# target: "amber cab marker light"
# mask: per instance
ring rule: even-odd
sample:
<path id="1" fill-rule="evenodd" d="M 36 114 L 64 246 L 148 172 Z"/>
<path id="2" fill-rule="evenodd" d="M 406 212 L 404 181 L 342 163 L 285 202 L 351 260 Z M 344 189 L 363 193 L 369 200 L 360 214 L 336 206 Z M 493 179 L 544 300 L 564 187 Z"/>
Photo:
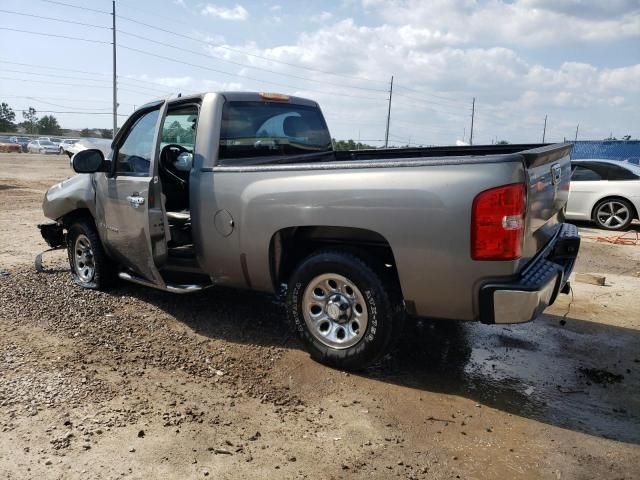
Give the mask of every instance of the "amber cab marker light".
<path id="1" fill-rule="evenodd" d="M 288 102 L 291 98 L 287 95 L 282 94 L 278 93 L 264 92 L 260 93 L 261 99 L 262 98 L 266 100 L 275 101 Z"/>

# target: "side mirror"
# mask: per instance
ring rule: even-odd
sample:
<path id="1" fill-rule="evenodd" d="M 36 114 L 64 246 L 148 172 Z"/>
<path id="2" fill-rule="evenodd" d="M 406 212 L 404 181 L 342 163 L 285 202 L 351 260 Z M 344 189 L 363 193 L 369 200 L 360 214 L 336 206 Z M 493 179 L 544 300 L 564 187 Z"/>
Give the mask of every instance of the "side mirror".
<path id="1" fill-rule="evenodd" d="M 87 149 L 74 154 L 71 161 L 73 169 L 77 173 L 93 173 L 101 171 L 106 171 L 106 163 L 102 151 L 98 149 Z"/>

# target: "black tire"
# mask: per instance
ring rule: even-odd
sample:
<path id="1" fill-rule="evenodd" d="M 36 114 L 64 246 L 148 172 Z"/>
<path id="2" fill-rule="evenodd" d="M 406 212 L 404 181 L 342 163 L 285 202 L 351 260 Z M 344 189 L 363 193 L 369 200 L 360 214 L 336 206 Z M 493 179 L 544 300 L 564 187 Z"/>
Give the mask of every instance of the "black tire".
<path id="1" fill-rule="evenodd" d="M 593 220 L 599 228 L 600 228 L 612 231 L 620 231 L 627 230 L 635 216 L 635 210 L 632 204 L 628 201 L 624 199 L 615 197 L 617 198 L 607 198 L 602 200 L 594 207 Z M 608 226 L 606 223 L 607 219 L 606 212 L 611 211 L 607 208 L 609 204 L 614 206 L 612 211 L 619 211 L 618 207 L 624 207 L 627 213 L 624 221 L 620 223 L 614 218 Z M 604 216 L 602 216 L 598 213 L 603 210 Z"/>
<path id="2" fill-rule="evenodd" d="M 383 282 L 378 274 L 360 257 L 351 253 L 338 250 L 325 250 L 313 254 L 300 263 L 290 280 L 287 295 L 287 310 L 289 321 L 314 359 L 329 366 L 346 370 L 357 370 L 365 368 L 388 351 L 402 326 L 404 318 L 404 309 L 394 293 L 395 288 L 387 282 Z M 364 333 L 356 344 L 343 348 L 335 348 L 324 343 L 312 332 L 305 320 L 303 309 L 305 292 L 313 280 L 324 274 L 335 274 L 349 280 L 362 294 L 362 302 L 366 307 L 368 320 Z"/>
<path id="3" fill-rule="evenodd" d="M 113 262 L 106 254 L 103 247 L 96 229 L 92 221 L 85 219 L 78 219 L 68 228 L 67 239 L 67 252 L 73 278 L 75 283 L 84 288 L 99 290 L 104 290 L 114 283 L 116 276 L 116 270 Z M 92 265 L 92 270 L 91 274 L 83 278 L 77 271 L 81 268 L 76 269 L 76 242 L 80 236 L 87 239 L 90 246 Z"/>

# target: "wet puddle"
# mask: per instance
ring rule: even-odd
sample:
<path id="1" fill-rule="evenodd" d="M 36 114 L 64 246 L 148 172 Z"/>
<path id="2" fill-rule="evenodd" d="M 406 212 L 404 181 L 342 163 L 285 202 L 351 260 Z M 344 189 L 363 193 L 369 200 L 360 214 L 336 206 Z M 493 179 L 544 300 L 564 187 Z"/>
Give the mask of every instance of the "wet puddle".
<path id="1" fill-rule="evenodd" d="M 368 373 L 373 377 L 413 388 L 459 395 L 507 412 L 564 428 L 630 443 L 640 443 L 640 331 L 573 319 L 561 326 L 559 317 L 545 316 L 535 322 L 523 325 L 493 326 L 472 323 L 456 324 L 423 321 L 408 327 L 395 353 Z"/>

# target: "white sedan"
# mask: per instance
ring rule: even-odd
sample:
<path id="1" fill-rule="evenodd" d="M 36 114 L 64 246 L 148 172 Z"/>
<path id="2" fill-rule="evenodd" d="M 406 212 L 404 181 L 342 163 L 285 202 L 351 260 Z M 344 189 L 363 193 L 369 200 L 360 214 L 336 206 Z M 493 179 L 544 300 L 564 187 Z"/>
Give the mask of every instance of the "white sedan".
<path id="1" fill-rule="evenodd" d="M 599 159 L 574 159 L 572 163 L 572 174 L 570 186 L 570 193 L 566 209 L 566 218 L 572 220 L 593 221 L 598 227 L 609 230 L 626 230 L 634 219 L 638 219 L 638 214 L 640 210 L 640 167 L 629 163 L 611 160 Z"/>
<path id="2" fill-rule="evenodd" d="M 33 140 L 27 145 L 27 151 L 30 153 L 38 153 L 45 154 L 54 153 L 58 153 L 58 146 L 50 141 L 46 140 L 39 139 Z"/>

